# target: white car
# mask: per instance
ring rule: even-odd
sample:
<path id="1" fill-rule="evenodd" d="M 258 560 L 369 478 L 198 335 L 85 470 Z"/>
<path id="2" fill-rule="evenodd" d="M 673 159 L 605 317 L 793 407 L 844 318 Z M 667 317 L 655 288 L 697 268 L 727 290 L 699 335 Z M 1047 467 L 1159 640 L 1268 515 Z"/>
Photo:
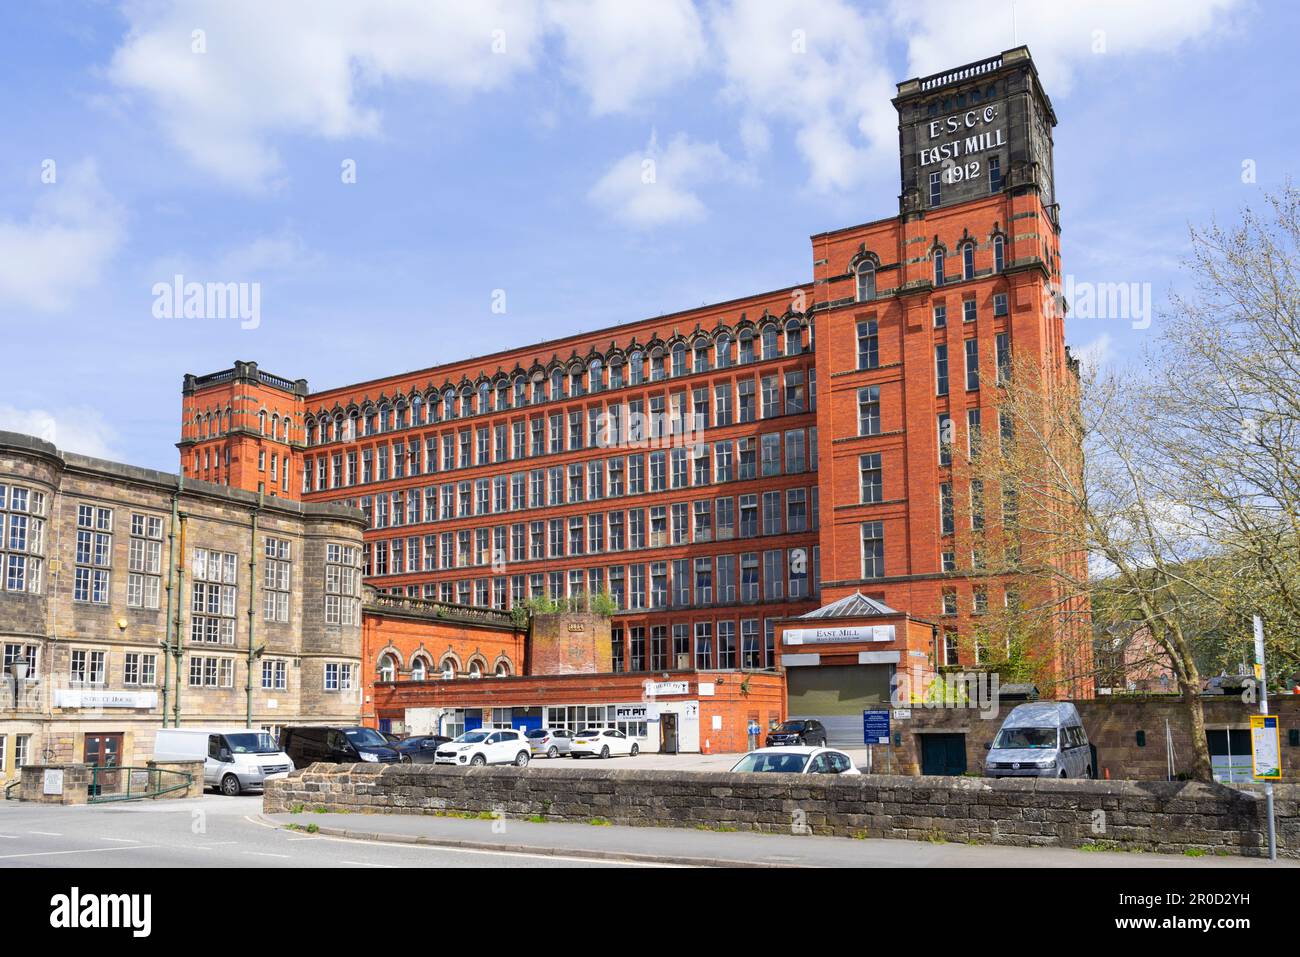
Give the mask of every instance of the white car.
<path id="1" fill-rule="evenodd" d="M 610 729 L 594 729 L 588 728 L 575 733 L 570 746 L 569 756 L 576 759 L 586 755 L 595 755 L 605 759 L 615 754 L 634 756 L 639 754 L 639 747 L 637 743 L 618 730 Z"/>
<path id="2" fill-rule="evenodd" d="M 451 741 L 440 745 L 435 753 L 434 763 L 461 766 L 482 766 L 492 764 L 513 764 L 518 767 L 526 767 L 530 760 L 531 749 L 528 741 L 520 731 L 505 729 L 481 729 L 464 733 Z"/>
<path id="3" fill-rule="evenodd" d="M 732 768 L 731 772 L 770 772 L 783 773 L 861 775 L 849 756 L 841 751 L 820 747 L 798 746 L 777 746 L 762 748 L 749 752 Z"/>

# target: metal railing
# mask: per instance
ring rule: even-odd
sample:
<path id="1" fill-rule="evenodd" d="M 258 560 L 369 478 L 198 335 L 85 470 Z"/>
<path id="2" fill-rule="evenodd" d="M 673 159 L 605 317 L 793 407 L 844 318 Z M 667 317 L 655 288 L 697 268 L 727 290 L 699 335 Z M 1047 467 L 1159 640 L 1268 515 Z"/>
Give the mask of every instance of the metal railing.
<path id="1" fill-rule="evenodd" d="M 4 792 L 4 800 L 19 800 L 13 793 L 21 784 L 21 777 L 19 777 L 5 785 Z"/>
<path id="2" fill-rule="evenodd" d="M 88 803 L 103 803 L 154 798 L 170 793 L 187 789 L 191 786 L 193 775 L 187 772 L 158 768 L 126 766 L 89 766 L 91 776 L 88 785 Z"/>

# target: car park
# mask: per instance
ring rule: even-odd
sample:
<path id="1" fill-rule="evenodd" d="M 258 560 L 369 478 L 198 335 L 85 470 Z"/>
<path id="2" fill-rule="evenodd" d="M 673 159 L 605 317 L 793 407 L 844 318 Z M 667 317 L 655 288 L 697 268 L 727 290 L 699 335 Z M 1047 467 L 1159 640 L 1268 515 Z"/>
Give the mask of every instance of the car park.
<path id="1" fill-rule="evenodd" d="M 338 764 L 347 763 L 397 763 L 404 760 L 399 752 L 378 732 L 370 728 L 358 726 L 293 726 L 281 729 L 280 740 L 282 748 L 292 761 L 295 768 L 302 768 L 317 762 Z"/>
<path id="2" fill-rule="evenodd" d="M 1007 716 L 993 741 L 986 746 L 985 777 L 1025 777 L 1088 778 L 1094 776 L 1092 751 L 1077 708 L 1069 702 L 1034 702 L 1018 705 Z"/>
<path id="3" fill-rule="evenodd" d="M 818 746 L 825 747 L 827 743 L 827 732 L 821 722 L 814 719 L 791 719 L 784 722 L 778 727 L 768 732 L 764 742 L 766 747 L 789 746 Z"/>
<path id="4" fill-rule="evenodd" d="M 527 731 L 525 736 L 529 742 L 532 755 L 544 755 L 549 758 L 554 758 L 569 753 L 573 738 L 573 733 L 565 728 L 540 728 Z"/>
<path id="5" fill-rule="evenodd" d="M 636 741 L 628 737 L 622 732 L 615 729 L 589 729 L 582 729 L 574 735 L 569 753 L 572 758 L 579 758 L 587 755 L 608 758 L 616 754 L 635 756 L 639 754 L 639 746 Z"/>
<path id="6" fill-rule="evenodd" d="M 735 773 L 780 773 L 857 775 L 861 773 L 846 753 L 833 749 L 793 745 L 783 745 L 758 749 L 747 754 L 730 770 Z"/>
<path id="7" fill-rule="evenodd" d="M 408 758 L 411 763 L 434 763 L 437 749 L 442 745 L 451 741 L 451 737 L 436 735 L 414 735 L 395 742 L 393 746 L 404 758 Z"/>
<path id="8" fill-rule="evenodd" d="M 519 767 L 526 767 L 531 757 L 531 747 L 521 731 L 510 729 L 478 729 L 463 734 L 449 742 L 443 744 L 436 750 L 435 763 L 442 765 L 471 766 L 483 766 L 493 764 L 513 764 Z"/>

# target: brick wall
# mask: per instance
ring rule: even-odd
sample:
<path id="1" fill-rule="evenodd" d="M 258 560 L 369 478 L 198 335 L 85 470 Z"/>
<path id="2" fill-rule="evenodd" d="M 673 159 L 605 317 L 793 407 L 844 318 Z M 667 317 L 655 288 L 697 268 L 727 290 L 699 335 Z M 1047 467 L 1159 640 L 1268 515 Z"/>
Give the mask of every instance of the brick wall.
<path id="1" fill-rule="evenodd" d="M 691 827 L 897 839 L 934 839 L 1028 846 L 1072 847 L 1106 842 L 1120 848 L 1177 853 L 1192 848 L 1253 857 L 1267 852 L 1262 795 L 1250 791 L 1190 783 L 1004 780 L 878 776 L 816 778 L 788 775 L 590 769 L 508 768 L 459 769 L 427 765 L 317 765 L 267 783 L 263 810 L 280 814 L 298 806 L 335 812 L 434 814 L 443 811 L 498 811 L 514 819 L 540 815 L 548 820 L 585 822 L 597 817 L 621 825 Z M 1300 788 L 1288 784 L 1277 789 L 1278 854 L 1300 857 Z"/>
<path id="2" fill-rule="evenodd" d="M 535 675 L 590 673 L 607 673 L 612 671 L 610 618 L 594 614 L 563 613 L 554 615 L 537 615 L 533 617 L 530 641 L 530 656 L 529 673 Z"/>

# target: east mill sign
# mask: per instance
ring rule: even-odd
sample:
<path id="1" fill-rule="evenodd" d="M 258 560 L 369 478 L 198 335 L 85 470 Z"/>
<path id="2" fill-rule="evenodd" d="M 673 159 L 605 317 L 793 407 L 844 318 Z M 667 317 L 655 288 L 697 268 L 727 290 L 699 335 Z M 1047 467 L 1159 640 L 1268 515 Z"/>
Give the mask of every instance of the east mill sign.
<path id="1" fill-rule="evenodd" d="M 965 133 L 940 144 L 921 148 L 919 155 L 920 167 L 942 164 L 946 169 L 945 178 L 949 184 L 979 176 L 981 165 L 977 158 L 963 163 L 962 159 L 1007 145 L 1004 127 L 987 128 L 999 120 L 999 111 L 996 106 L 990 105 L 978 110 L 972 110 L 932 121 L 928 124 L 930 140 Z"/>

